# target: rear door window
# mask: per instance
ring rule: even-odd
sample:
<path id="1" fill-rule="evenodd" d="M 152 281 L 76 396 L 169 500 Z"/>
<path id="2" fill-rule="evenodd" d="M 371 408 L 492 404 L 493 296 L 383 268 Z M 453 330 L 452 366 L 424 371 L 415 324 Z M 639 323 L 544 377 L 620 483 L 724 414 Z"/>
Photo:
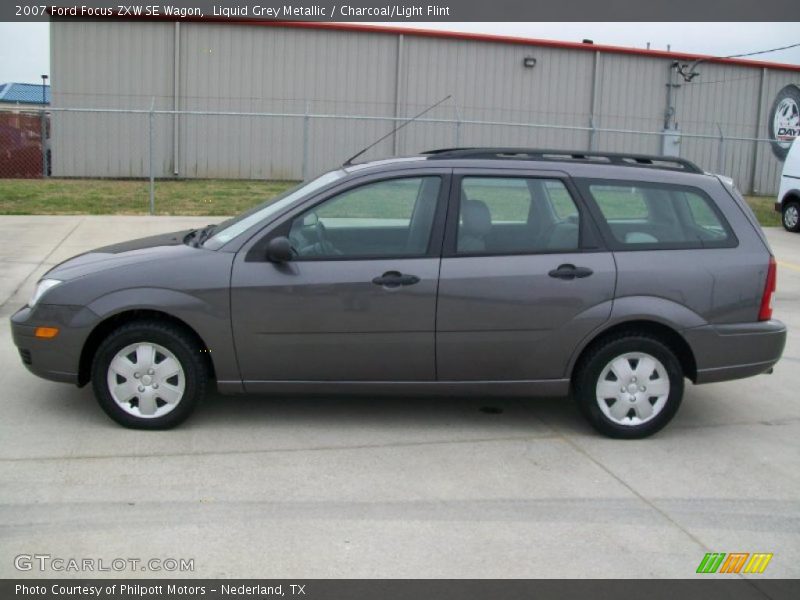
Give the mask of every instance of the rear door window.
<path id="1" fill-rule="evenodd" d="M 583 188 L 594 201 L 604 222 L 606 231 L 619 248 L 634 249 L 712 247 L 734 247 L 737 242 L 729 226 L 711 198 L 700 189 L 674 185 L 631 182 L 590 181 L 581 183 Z"/>
<path id="2" fill-rule="evenodd" d="M 479 177 L 465 176 L 461 181 L 456 251 L 457 255 L 481 255 L 528 254 L 554 252 L 570 252 L 579 250 L 580 215 L 574 200 L 561 180 L 555 179 L 517 177 Z"/>

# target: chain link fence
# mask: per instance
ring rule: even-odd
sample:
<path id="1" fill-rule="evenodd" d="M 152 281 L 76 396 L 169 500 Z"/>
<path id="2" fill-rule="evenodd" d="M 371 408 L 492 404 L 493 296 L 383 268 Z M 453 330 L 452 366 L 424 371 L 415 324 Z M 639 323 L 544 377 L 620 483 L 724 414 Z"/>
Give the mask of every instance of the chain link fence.
<path id="1" fill-rule="evenodd" d="M 158 202 L 158 181 L 170 179 L 303 180 L 335 167 L 395 127 L 407 121 L 406 117 L 322 113 L 308 107 L 302 112 L 249 112 L 156 110 L 154 101 L 148 109 L 90 108 L 49 108 L 45 110 L 0 109 L 0 178 L 99 178 L 140 179 L 148 188 L 142 199 L 153 214 Z M 731 176 L 745 193 L 775 194 L 780 174 L 780 163 L 771 156 L 771 139 L 730 136 L 718 125 L 715 133 L 670 132 L 511 121 L 481 120 L 452 107 L 445 111 L 435 111 L 409 124 L 370 150 L 360 160 L 410 154 L 441 147 L 487 146 L 548 148 L 556 150 L 592 150 L 660 155 L 671 142 L 675 154 L 692 160 L 706 170 Z"/>
<path id="2" fill-rule="evenodd" d="M 0 115 L 0 178 L 40 178 L 51 174 L 49 166 L 49 135 L 50 121 L 49 114 L 40 111 L 36 112 L 2 111 Z"/>

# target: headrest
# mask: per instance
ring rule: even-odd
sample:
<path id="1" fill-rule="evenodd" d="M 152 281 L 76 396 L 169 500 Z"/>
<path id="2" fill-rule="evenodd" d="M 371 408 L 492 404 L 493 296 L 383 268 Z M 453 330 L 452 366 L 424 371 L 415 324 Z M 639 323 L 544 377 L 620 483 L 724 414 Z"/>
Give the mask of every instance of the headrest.
<path id="1" fill-rule="evenodd" d="M 491 218 L 491 214 L 487 205 L 483 202 L 479 200 L 465 200 L 462 204 L 462 233 L 470 235 L 484 236 L 490 232 L 492 227 Z"/>

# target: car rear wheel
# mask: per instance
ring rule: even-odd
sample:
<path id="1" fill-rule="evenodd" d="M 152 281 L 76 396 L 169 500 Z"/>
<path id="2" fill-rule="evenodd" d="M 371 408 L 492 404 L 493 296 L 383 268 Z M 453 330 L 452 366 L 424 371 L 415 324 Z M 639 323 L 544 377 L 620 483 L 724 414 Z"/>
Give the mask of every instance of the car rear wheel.
<path id="1" fill-rule="evenodd" d="M 791 232 L 800 232 L 800 203 L 793 201 L 789 201 L 784 207 L 782 213 L 782 222 L 785 229 Z"/>
<path id="2" fill-rule="evenodd" d="M 670 348 L 658 339 L 642 334 L 627 334 L 606 340 L 591 349 L 581 364 L 575 378 L 574 392 L 581 411 L 595 429 L 609 437 L 630 439 L 647 437 L 663 428 L 674 416 L 681 402 L 683 394 L 683 375 L 680 363 Z"/>
<path id="3" fill-rule="evenodd" d="M 207 372 L 196 344 L 182 329 L 169 324 L 151 321 L 127 324 L 117 329 L 101 343 L 95 355 L 92 367 L 92 383 L 96 397 L 102 409 L 114 420 L 127 427 L 145 429 L 163 429 L 173 427 L 187 418 L 204 394 L 207 381 Z"/>

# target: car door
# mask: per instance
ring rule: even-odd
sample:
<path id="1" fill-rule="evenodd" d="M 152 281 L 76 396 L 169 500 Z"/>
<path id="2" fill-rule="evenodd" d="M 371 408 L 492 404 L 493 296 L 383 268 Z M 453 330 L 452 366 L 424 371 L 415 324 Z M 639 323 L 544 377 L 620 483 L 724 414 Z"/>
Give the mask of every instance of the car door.
<path id="1" fill-rule="evenodd" d="M 569 359 L 583 338 L 609 318 L 615 286 L 615 264 L 611 253 L 600 247 L 598 234 L 566 174 L 550 172 L 525 172 L 489 169 L 482 172 L 454 170 L 444 251 L 441 268 L 437 320 L 437 371 L 439 380 L 536 380 L 565 378 Z"/>
<path id="2" fill-rule="evenodd" d="M 237 254 L 233 268 L 231 288 L 232 317 L 238 362 L 247 391 L 259 391 L 259 382 L 294 381 L 427 381 L 435 379 L 435 307 L 441 247 L 449 183 L 449 170 L 434 169 L 385 177 L 368 177 L 343 185 L 286 216 Z M 265 248 L 269 240 L 277 236 L 287 236 L 296 252 L 293 260 L 279 265 L 266 259 Z"/>

